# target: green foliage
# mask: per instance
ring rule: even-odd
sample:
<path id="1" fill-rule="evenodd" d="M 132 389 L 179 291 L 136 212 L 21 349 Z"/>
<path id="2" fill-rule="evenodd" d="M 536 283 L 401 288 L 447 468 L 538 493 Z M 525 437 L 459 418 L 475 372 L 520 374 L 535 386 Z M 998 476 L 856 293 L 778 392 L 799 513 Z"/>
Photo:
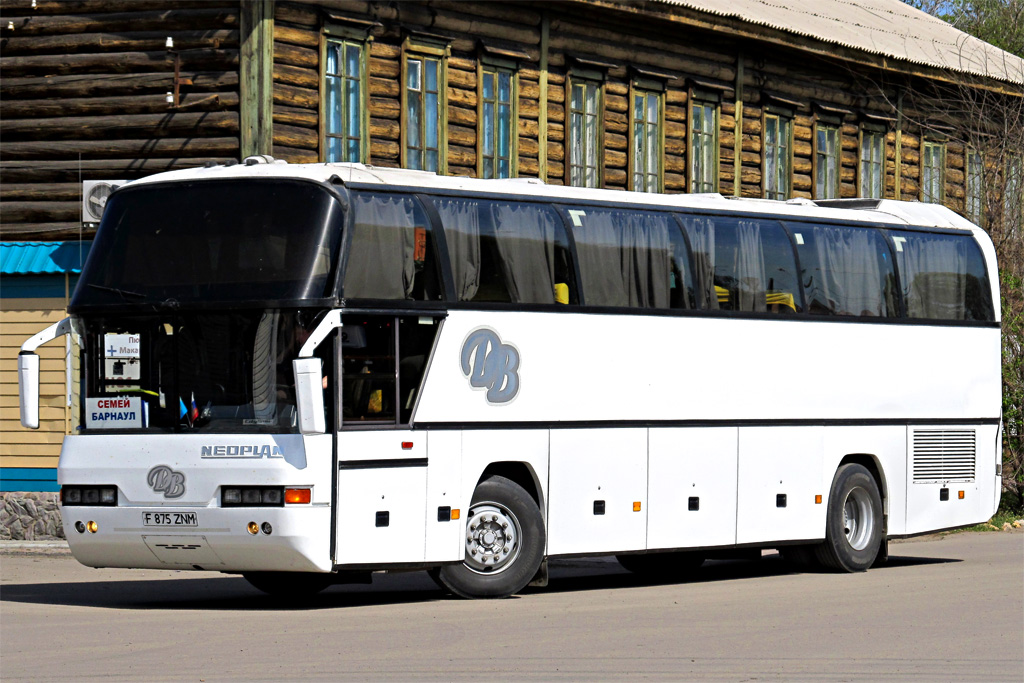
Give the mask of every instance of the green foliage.
<path id="1" fill-rule="evenodd" d="M 1004 263 L 1002 274 L 1003 362 L 1003 478 L 1005 490 L 1016 497 L 1015 507 L 1018 511 L 1024 509 L 1024 304 L 1024 278 L 1020 274 L 1020 263 Z"/>
<path id="2" fill-rule="evenodd" d="M 904 0 L 908 4 L 936 16 L 964 32 L 979 38 L 1017 56 L 1024 57 L 1024 0 Z"/>

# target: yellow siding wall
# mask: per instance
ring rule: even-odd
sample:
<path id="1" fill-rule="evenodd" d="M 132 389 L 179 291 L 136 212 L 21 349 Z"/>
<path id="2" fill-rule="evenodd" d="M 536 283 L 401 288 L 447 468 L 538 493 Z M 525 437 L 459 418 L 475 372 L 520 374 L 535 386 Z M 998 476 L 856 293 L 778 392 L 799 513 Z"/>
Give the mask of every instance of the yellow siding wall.
<path id="1" fill-rule="evenodd" d="M 65 359 L 69 337 L 63 337 L 40 347 L 37 351 L 40 357 L 40 428 L 36 430 L 25 429 L 20 424 L 18 394 L 17 357 L 21 346 L 29 337 L 66 316 L 66 300 L 62 298 L 44 298 L 20 299 L 0 299 L 0 467 L 56 467 L 63 438 L 72 428 L 72 411 L 67 402 Z"/>

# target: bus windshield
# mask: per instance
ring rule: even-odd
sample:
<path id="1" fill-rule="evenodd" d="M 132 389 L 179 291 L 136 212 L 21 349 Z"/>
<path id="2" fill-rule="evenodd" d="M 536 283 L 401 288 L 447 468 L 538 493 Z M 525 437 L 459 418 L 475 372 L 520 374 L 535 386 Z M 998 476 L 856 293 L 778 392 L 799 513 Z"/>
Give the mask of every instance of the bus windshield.
<path id="1" fill-rule="evenodd" d="M 85 367 L 83 422 L 84 429 L 146 429 L 172 431 L 249 432 L 294 432 L 296 428 L 295 390 L 291 364 L 320 318 L 316 309 L 235 310 L 227 311 L 179 312 L 150 315 L 99 315 L 79 317 Z M 319 349 L 328 365 L 330 344 Z"/>
<path id="2" fill-rule="evenodd" d="M 289 301 L 321 298 L 329 295 L 344 213 L 340 203 L 327 189 L 312 182 L 274 179 L 238 181 L 188 182 L 130 187 L 112 196 L 70 307 L 141 304 L 235 303 L 245 301 Z"/>

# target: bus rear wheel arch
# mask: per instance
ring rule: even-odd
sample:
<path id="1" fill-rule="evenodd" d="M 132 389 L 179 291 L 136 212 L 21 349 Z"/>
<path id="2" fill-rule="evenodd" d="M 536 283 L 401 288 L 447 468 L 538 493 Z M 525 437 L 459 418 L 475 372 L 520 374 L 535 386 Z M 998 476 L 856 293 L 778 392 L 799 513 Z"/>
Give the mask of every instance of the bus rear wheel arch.
<path id="1" fill-rule="evenodd" d="M 495 475 L 485 479 L 476 487 L 466 519 L 465 558 L 462 563 L 446 565 L 433 572 L 433 577 L 443 586 L 456 595 L 467 598 L 504 598 L 519 592 L 529 584 L 536 574 L 543 559 L 545 536 L 543 519 L 536 501 L 522 486 L 506 477 Z"/>

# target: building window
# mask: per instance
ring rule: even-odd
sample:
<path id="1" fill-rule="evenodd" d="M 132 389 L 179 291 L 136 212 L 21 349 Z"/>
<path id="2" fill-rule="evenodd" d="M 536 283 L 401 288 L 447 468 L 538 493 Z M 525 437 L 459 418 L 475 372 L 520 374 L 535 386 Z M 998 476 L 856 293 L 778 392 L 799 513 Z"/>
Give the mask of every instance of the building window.
<path id="1" fill-rule="evenodd" d="M 513 176 L 513 161 L 515 157 L 515 147 L 516 135 L 514 111 L 516 83 L 515 73 L 510 69 L 484 65 L 480 70 L 481 87 L 479 139 L 479 155 L 480 159 L 479 178 L 509 178 Z"/>
<path id="2" fill-rule="evenodd" d="M 922 148 L 921 201 L 929 203 L 942 203 L 944 199 L 944 183 L 945 147 L 944 143 L 925 141 Z"/>
<path id="3" fill-rule="evenodd" d="M 444 173 L 446 169 L 445 148 L 446 136 L 445 113 L 446 67 L 447 46 L 415 43 L 411 44 L 407 38 L 403 63 L 403 130 L 402 165 L 406 168 Z"/>
<path id="4" fill-rule="evenodd" d="M 840 193 L 840 179 L 839 170 L 840 156 L 839 127 L 835 125 L 819 123 L 816 125 L 815 144 L 815 199 L 829 199 L 838 198 Z"/>
<path id="5" fill-rule="evenodd" d="M 631 125 L 632 135 L 631 140 L 632 150 L 630 174 L 631 180 L 630 190 L 644 192 L 660 192 L 662 188 L 662 159 L 663 155 L 662 132 L 662 109 L 663 93 L 641 89 L 634 89 L 632 93 Z"/>
<path id="6" fill-rule="evenodd" d="M 718 148 L 718 104 L 708 101 L 694 100 L 691 107 L 690 191 L 696 193 L 716 192 L 718 176 L 717 170 Z"/>
<path id="7" fill-rule="evenodd" d="M 859 195 L 864 198 L 883 198 L 884 189 L 885 136 L 882 132 L 869 130 L 862 130 L 861 136 L 859 170 Z"/>
<path id="8" fill-rule="evenodd" d="M 968 150 L 966 162 L 967 169 L 965 205 L 967 218 L 976 224 L 980 225 L 983 217 L 983 163 L 981 154 L 976 151 Z"/>
<path id="9" fill-rule="evenodd" d="M 764 113 L 764 197 L 769 199 L 784 200 L 790 198 L 791 184 L 791 160 L 792 118 L 775 113 Z"/>
<path id="10" fill-rule="evenodd" d="M 364 45 L 355 41 L 328 39 L 326 43 L 326 53 L 324 79 L 325 100 L 325 160 L 329 162 L 363 162 L 364 119 L 365 105 L 363 99 Z"/>
<path id="11" fill-rule="evenodd" d="M 600 188 L 600 153 L 602 84 L 598 81 L 573 78 L 570 82 L 570 108 L 569 131 L 570 148 L 569 163 L 569 182 L 571 186 Z"/>

